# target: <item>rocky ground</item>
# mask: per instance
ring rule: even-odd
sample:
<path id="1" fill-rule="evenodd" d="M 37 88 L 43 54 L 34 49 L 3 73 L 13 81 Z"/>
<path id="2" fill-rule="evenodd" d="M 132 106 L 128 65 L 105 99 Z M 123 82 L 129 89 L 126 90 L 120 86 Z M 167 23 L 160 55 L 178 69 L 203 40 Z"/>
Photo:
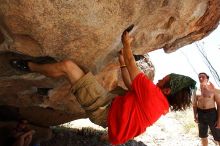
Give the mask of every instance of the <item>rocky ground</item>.
<path id="1" fill-rule="evenodd" d="M 147 128 L 146 132 L 141 135 L 121 146 L 201 146 L 200 141 L 198 135 L 197 127 L 193 120 L 192 110 L 188 110 L 185 112 L 169 113 L 165 116 L 161 117 L 152 127 Z M 83 119 L 81 120 L 77 120 L 63 125 L 59 127 L 54 128 L 54 137 L 50 141 L 42 143 L 41 146 L 111 146 L 107 143 L 99 140 L 100 135 L 107 131 L 101 127 L 91 123 L 88 119 Z M 214 140 L 210 134 L 209 137 L 209 146 L 215 146 Z"/>

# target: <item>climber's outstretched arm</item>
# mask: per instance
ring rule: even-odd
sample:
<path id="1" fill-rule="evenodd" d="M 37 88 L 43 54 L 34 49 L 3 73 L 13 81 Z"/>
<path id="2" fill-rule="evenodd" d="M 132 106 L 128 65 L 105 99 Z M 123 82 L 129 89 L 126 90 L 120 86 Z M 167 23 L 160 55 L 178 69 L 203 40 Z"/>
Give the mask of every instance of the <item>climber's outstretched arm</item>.
<path id="1" fill-rule="evenodd" d="M 122 50 L 125 63 L 125 64 L 127 67 L 131 80 L 132 82 L 136 76 L 141 72 L 138 68 L 135 61 L 131 48 L 131 43 L 133 40 L 133 39 L 126 30 L 124 33 L 123 31 L 122 38 L 122 42 L 123 46 Z"/>
<path id="2" fill-rule="evenodd" d="M 119 54 L 119 60 L 121 72 L 122 78 L 125 85 L 128 89 L 129 90 L 131 90 L 131 79 L 129 73 L 127 69 L 127 65 L 126 67 L 123 55 L 123 50 L 121 50 Z"/>

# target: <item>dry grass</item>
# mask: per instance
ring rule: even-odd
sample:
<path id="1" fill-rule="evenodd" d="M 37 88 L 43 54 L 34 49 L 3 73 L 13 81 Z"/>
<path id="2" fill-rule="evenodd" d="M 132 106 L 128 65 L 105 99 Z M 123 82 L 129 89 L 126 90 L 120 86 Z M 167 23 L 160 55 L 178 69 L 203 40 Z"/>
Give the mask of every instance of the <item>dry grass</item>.
<path id="1" fill-rule="evenodd" d="M 184 134 L 190 134 L 196 136 L 197 134 L 197 125 L 194 121 L 194 118 L 192 108 L 190 108 L 184 111 L 178 112 L 175 113 L 175 119 L 176 119 L 182 124 L 184 132 L 186 133 Z"/>

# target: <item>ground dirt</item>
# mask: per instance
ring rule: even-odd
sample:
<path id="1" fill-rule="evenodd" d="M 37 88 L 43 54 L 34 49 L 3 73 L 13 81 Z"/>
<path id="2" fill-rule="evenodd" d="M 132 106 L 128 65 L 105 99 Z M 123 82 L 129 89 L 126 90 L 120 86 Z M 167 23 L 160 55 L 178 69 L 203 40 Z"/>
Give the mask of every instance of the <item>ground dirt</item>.
<path id="1" fill-rule="evenodd" d="M 76 129 L 72 128 L 56 127 L 57 128 L 53 128 L 53 135 L 52 139 L 46 142 L 41 143 L 41 146 L 111 146 L 110 144 L 104 141 L 100 141 L 99 136 L 107 132 L 105 131 L 99 130 L 91 128 Z M 131 140 L 126 143 L 119 146 L 146 146 L 143 142 L 139 142 L 134 140 Z"/>

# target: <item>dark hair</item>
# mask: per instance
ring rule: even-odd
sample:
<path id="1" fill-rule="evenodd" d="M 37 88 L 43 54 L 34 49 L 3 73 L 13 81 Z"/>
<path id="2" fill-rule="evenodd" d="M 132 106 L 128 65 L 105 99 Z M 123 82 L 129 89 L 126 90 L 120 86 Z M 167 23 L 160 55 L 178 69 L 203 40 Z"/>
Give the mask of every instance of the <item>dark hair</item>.
<path id="1" fill-rule="evenodd" d="M 204 74 L 207 78 L 208 80 L 209 78 L 209 77 L 205 72 L 201 72 L 201 74 L 200 72 L 198 76 L 202 74 Z"/>
<path id="2" fill-rule="evenodd" d="M 191 103 L 191 101 L 192 91 L 190 87 L 186 87 L 182 89 L 176 93 L 172 95 L 167 96 L 167 99 L 169 103 L 171 111 L 182 111 L 189 107 L 190 107 Z"/>

